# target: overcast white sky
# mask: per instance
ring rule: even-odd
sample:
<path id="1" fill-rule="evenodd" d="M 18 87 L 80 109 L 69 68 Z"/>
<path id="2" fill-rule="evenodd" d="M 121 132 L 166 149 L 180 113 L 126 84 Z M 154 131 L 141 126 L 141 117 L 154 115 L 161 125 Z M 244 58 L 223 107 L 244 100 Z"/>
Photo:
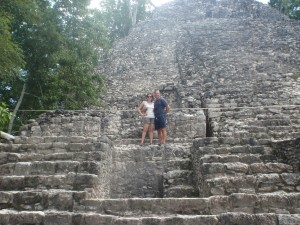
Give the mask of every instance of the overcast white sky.
<path id="1" fill-rule="evenodd" d="M 170 0 L 152 0 L 152 3 L 157 6 L 158 6 L 167 2 L 172 1 Z M 270 0 L 257 0 L 257 1 L 267 4 L 269 1 Z"/>
<path id="2" fill-rule="evenodd" d="M 152 0 L 152 3 L 157 6 L 158 6 L 167 2 L 172 1 L 170 0 Z M 267 4 L 269 1 L 270 0 L 257 0 L 257 1 Z"/>
<path id="3" fill-rule="evenodd" d="M 152 0 L 152 3 L 157 6 L 158 6 L 167 2 L 171 1 L 173 0 Z M 92 0 L 91 3 L 91 7 L 95 7 L 95 9 L 101 0 Z M 257 0 L 257 1 L 267 4 L 269 1 L 270 0 Z"/>

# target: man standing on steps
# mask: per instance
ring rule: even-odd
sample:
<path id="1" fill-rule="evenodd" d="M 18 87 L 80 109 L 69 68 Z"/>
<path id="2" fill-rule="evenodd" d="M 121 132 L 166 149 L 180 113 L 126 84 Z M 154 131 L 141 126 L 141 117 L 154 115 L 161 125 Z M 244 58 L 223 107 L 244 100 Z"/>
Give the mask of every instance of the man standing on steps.
<path id="1" fill-rule="evenodd" d="M 157 131 L 158 132 L 159 144 L 166 144 L 167 135 L 166 124 L 166 112 L 167 114 L 170 110 L 170 107 L 166 101 L 165 99 L 161 98 L 161 95 L 159 90 L 156 90 L 155 93 L 156 101 L 155 99 L 154 106 L 155 124 L 155 128 Z"/>

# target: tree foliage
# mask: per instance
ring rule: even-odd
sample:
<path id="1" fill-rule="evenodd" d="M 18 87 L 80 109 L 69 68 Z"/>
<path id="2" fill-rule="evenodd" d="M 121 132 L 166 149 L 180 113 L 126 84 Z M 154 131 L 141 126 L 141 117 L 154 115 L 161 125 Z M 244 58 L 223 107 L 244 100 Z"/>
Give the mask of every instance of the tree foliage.
<path id="1" fill-rule="evenodd" d="M 151 0 L 101 0 L 101 9 L 104 23 L 109 30 L 109 35 L 111 42 L 113 42 L 118 39 L 124 37 L 128 35 L 130 29 L 137 23 L 146 19 L 150 17 L 151 13 L 152 6 Z"/>
<path id="2" fill-rule="evenodd" d="M 1 93 L 0 97 L 13 107 L 19 97 L 24 82 L 26 82 L 26 93 L 22 104 L 22 108 L 27 109 L 54 109 L 62 105 L 69 109 L 74 109 L 86 107 L 92 104 L 98 104 L 98 97 L 103 88 L 103 77 L 95 70 L 100 56 L 99 51 L 106 51 L 109 47 L 109 42 L 107 38 L 107 31 L 104 27 L 101 21 L 95 21 L 93 12 L 88 10 L 89 0 L 57 0 L 53 1 L 49 0 L 1 0 L 0 11 L 0 49 L 3 54 L 0 55 L 0 70 L 1 80 L 0 85 Z M 17 79 L 13 79 L 13 73 Z"/>
<path id="3" fill-rule="evenodd" d="M 275 8 L 281 12 L 282 13 L 288 16 L 293 19 L 300 20 L 300 0 L 270 0 L 269 5 L 274 8 Z"/>
<path id="4" fill-rule="evenodd" d="M 33 110 L 45 110 L 62 108 L 69 109 L 79 109 L 100 104 L 99 95 L 104 89 L 104 75 L 100 74 L 96 69 L 99 61 L 106 57 L 106 53 L 114 41 L 127 35 L 130 29 L 135 23 L 145 19 L 150 15 L 151 0 L 103 0 L 102 10 L 89 9 L 90 0 L 1 0 L 0 11 L 0 101 L 6 103 L 9 109 L 15 113 L 20 109 Z M 22 123 L 19 115 L 17 123 Z"/>
<path id="5" fill-rule="evenodd" d="M 24 64 L 23 56 L 22 51 L 18 44 L 13 41 L 11 32 L 10 31 L 11 23 L 11 19 L 2 11 L 0 11 L 0 53 L 1 51 L 0 58 L 0 80 L 5 79 L 5 80 L 9 80 L 13 79 L 17 76 L 18 72 L 18 71 Z"/>
<path id="6" fill-rule="evenodd" d="M 3 102 L 1 102 L 0 105 L 0 131 L 6 131 L 8 127 L 9 122 L 11 117 L 11 114 L 8 108 L 7 109 L 7 105 Z"/>

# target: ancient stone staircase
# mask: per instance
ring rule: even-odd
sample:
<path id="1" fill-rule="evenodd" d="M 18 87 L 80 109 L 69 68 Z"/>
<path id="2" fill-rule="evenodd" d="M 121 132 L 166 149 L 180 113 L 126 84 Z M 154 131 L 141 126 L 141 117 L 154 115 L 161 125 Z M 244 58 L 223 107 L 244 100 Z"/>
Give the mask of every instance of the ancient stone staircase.
<path id="1" fill-rule="evenodd" d="M 300 177 L 289 164 L 278 163 L 275 155 L 270 155 L 272 149 L 267 143 L 261 144 L 256 139 L 212 138 L 199 138 L 190 143 L 169 143 L 163 146 L 154 145 L 142 146 L 132 143 L 117 144 L 110 152 L 111 142 L 104 138 L 99 139 L 78 137 L 49 137 L 40 139 L 29 138 L 18 143 L 1 144 L 0 207 L 0 224 L 92 224 L 201 224 L 243 224 L 247 222 L 280 225 L 299 224 Z M 109 167 L 102 167 L 105 162 L 112 165 L 110 183 L 102 186 L 106 176 L 101 176 L 101 172 Z M 139 179 L 143 177 L 148 186 Z M 161 182 L 156 186 L 152 184 L 156 182 Z M 47 142 L 39 143 L 42 139 Z"/>
<path id="2" fill-rule="evenodd" d="M 244 138 L 251 137 L 258 139 L 262 142 L 265 139 L 267 143 L 270 139 L 277 140 L 296 139 L 299 135 L 299 130 L 300 126 L 298 118 L 300 107 L 296 105 L 286 106 L 267 106 L 232 108 L 234 109 L 226 108 L 222 109 L 225 106 L 217 104 L 217 109 L 212 108 L 208 110 L 208 115 L 211 119 L 210 123 L 212 136 Z M 216 104 L 207 103 L 207 107 L 216 107 Z"/>
<path id="3" fill-rule="evenodd" d="M 246 193 L 250 194 L 271 193 L 281 191 L 286 193 L 299 191 L 300 179 L 298 171 L 294 171 L 293 167 L 290 165 L 279 163 L 275 156 L 270 154 L 270 147 L 266 145 L 261 145 L 251 139 L 245 139 L 241 140 L 230 138 L 208 138 L 204 139 L 199 139 L 194 141 L 193 156 L 198 169 L 198 184 L 200 184 L 201 196 L 224 195 L 229 195 L 235 193 Z"/>
<path id="4" fill-rule="evenodd" d="M 75 204 L 79 203 L 83 199 L 91 197 L 102 197 L 99 194 L 105 195 L 106 190 L 99 191 L 105 187 L 105 173 L 100 174 L 101 169 L 107 161 L 109 157 L 109 140 L 105 140 L 100 138 L 91 143 L 89 138 L 79 137 L 52 137 L 42 138 L 29 138 L 25 141 L 18 138 L 15 143 L 1 144 L 0 147 L 1 162 L 0 169 L 0 205 L 1 209 L 26 211 L 55 210 L 63 210 L 72 211 Z"/>
<path id="5" fill-rule="evenodd" d="M 186 197 L 197 197 L 198 195 L 197 188 L 196 190 L 194 179 L 194 173 L 192 169 L 192 165 L 190 149 L 190 144 L 186 143 L 181 143 L 177 146 L 175 146 L 170 144 L 164 145 L 162 149 L 163 151 L 165 164 L 164 166 L 163 181 L 163 185 L 164 191 L 163 196 L 164 198 L 173 197 L 179 198 Z"/>
<path id="6" fill-rule="evenodd" d="M 111 196 L 115 198 L 134 197 L 189 197 L 194 197 L 198 196 L 193 181 L 193 174 L 190 150 L 190 144 L 186 143 L 167 143 L 169 144 L 160 146 L 156 144 L 141 146 L 138 144 L 119 144 L 114 147 L 113 167 L 112 176 L 112 185 Z"/>
<path id="7" fill-rule="evenodd" d="M 179 129 L 175 131 L 175 127 L 187 129 L 188 134 L 203 135 L 197 127 L 199 118 L 190 116 L 198 109 L 188 109 L 190 114 L 177 111 L 170 115 L 169 129 L 173 129 L 167 145 L 161 146 L 156 144 L 141 146 L 137 143 L 141 140 L 119 139 L 121 137 L 128 138 L 135 134 L 131 131 L 127 132 L 125 128 L 131 129 L 132 125 L 140 127 L 139 118 L 116 112 L 111 113 L 80 113 L 58 112 L 34 121 L 24 127 L 14 143 L 1 144 L 0 159 L 0 225 L 17 224 L 69 224 L 154 224 L 201 224 L 206 223 L 210 225 L 245 224 L 271 224 L 277 225 L 300 224 L 299 205 L 300 177 L 296 167 L 283 163 L 274 155 L 271 136 L 267 134 L 268 125 L 276 127 L 278 132 L 283 124 L 297 124 L 297 107 L 276 110 L 267 108 L 259 109 L 254 113 L 249 109 L 230 110 L 226 109 L 210 109 L 206 116 L 212 119 L 209 123 L 218 122 L 221 129 L 231 127 L 235 129 L 219 130 L 218 137 L 210 137 L 192 138 Z M 123 130 L 121 134 L 113 135 L 116 133 L 114 124 L 122 124 L 117 128 Z M 298 126 L 293 126 L 293 134 L 299 133 Z M 115 140 L 106 139 L 106 134 Z M 235 118 L 238 122 L 232 123 Z"/>

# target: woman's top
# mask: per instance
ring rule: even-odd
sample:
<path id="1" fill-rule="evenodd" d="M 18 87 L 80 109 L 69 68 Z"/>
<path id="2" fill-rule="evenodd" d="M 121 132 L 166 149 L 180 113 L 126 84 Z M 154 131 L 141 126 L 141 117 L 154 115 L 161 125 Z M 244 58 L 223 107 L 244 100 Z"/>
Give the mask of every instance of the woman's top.
<path id="1" fill-rule="evenodd" d="M 147 101 L 143 101 L 143 109 L 147 108 L 146 109 L 146 116 L 144 117 L 150 118 L 154 118 L 154 104 L 153 102 L 149 103 Z"/>

